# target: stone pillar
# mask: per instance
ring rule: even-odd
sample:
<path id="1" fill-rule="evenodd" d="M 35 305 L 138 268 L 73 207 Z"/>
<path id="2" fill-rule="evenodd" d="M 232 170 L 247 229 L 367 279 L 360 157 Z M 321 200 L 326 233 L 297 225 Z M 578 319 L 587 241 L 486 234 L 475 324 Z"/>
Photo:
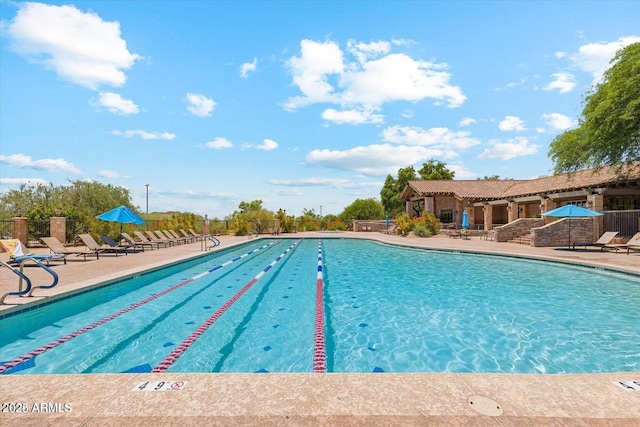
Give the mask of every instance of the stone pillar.
<path id="1" fill-rule="evenodd" d="M 589 209 L 600 212 L 604 211 L 604 196 L 600 194 L 592 194 L 587 197 L 587 201 L 590 205 Z M 599 216 L 594 218 L 594 241 L 600 237 L 604 231 L 604 216 Z"/>
<path id="2" fill-rule="evenodd" d="M 411 219 L 413 216 L 412 201 L 408 200 L 405 203 L 405 211 L 409 216 Z"/>
<path id="3" fill-rule="evenodd" d="M 54 237 L 61 242 L 66 244 L 66 218 L 62 217 L 50 217 L 50 237 Z"/>
<path id="4" fill-rule="evenodd" d="M 484 216 L 484 227 L 485 231 L 488 231 L 492 229 L 493 223 L 493 206 L 489 204 L 485 204 L 483 208 Z"/>
<path id="5" fill-rule="evenodd" d="M 425 205 L 425 211 L 430 214 L 435 214 L 435 198 L 433 197 L 425 197 L 424 201 Z"/>
<path id="6" fill-rule="evenodd" d="M 518 219 L 518 216 L 519 206 L 517 202 L 509 202 L 508 207 L 508 223 L 510 223 Z"/>
<path id="7" fill-rule="evenodd" d="M 455 215 L 455 220 L 456 228 L 460 228 L 461 227 L 462 215 L 463 209 L 464 211 L 463 205 L 463 201 L 456 198 L 455 201 L 454 207 Z"/>
<path id="8" fill-rule="evenodd" d="M 205 235 L 205 236 L 210 234 L 210 222 L 207 215 L 206 214 L 203 223 L 203 233 L 201 234 Z"/>
<path id="9" fill-rule="evenodd" d="M 556 208 L 556 204 L 555 203 L 552 199 L 548 198 L 542 200 L 542 204 L 543 206 L 541 214 L 552 210 Z M 545 225 L 554 221 L 556 218 L 545 216 L 543 216 L 545 223 Z"/>
<path id="10" fill-rule="evenodd" d="M 12 237 L 19 239 L 25 248 L 27 248 L 28 242 L 28 219 L 25 217 L 15 217 L 11 219 L 13 223 Z"/>

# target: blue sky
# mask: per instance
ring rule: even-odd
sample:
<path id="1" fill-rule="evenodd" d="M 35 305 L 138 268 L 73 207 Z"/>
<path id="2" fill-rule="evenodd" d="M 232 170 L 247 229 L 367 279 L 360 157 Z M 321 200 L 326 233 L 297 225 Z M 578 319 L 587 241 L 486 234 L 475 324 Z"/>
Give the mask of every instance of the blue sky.
<path id="1" fill-rule="evenodd" d="M 583 96 L 600 77 L 617 50 L 640 39 L 640 2 L 634 1 L 227 1 L 130 1 L 18 2 L 0 0 L 1 23 L 0 66 L 0 191 L 17 188 L 22 182 L 64 184 L 71 180 L 83 179 L 127 187 L 135 203 L 145 212 L 148 187 L 149 211 L 181 210 L 220 218 L 235 211 L 241 201 L 263 200 L 263 207 L 299 215 L 304 208 L 336 215 L 357 198 L 379 197 L 386 175 L 413 164 L 417 169 L 431 158 L 445 162 L 458 179 L 474 179 L 497 174 L 504 178 L 526 179 L 549 174 L 553 166 L 546 153 L 553 138 L 573 125 L 581 112 Z"/>

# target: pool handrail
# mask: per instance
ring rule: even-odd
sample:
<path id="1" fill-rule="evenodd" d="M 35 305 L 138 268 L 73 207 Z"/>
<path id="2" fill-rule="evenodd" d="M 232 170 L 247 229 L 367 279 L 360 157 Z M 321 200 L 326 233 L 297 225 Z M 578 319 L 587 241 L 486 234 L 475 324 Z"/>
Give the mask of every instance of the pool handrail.
<path id="1" fill-rule="evenodd" d="M 10 295 L 17 296 L 21 296 L 26 294 L 30 292 L 32 285 L 31 280 L 21 271 L 12 266 L 4 261 L 0 261 L 0 265 L 10 268 L 8 269 L 20 277 L 19 283 L 19 287 L 18 291 L 6 293 L 0 297 L 0 304 L 4 304 L 5 298 Z M 26 283 L 26 289 L 22 292 L 22 283 L 23 279 Z"/>
<path id="2" fill-rule="evenodd" d="M 33 286 L 31 290 L 31 291 L 26 295 L 30 297 L 33 296 L 33 292 L 37 289 L 50 289 L 54 287 L 58 284 L 59 278 L 56 272 L 49 267 L 43 264 L 37 260 L 36 259 L 32 259 L 37 265 L 52 275 L 53 279 L 52 283 L 48 285 Z"/>

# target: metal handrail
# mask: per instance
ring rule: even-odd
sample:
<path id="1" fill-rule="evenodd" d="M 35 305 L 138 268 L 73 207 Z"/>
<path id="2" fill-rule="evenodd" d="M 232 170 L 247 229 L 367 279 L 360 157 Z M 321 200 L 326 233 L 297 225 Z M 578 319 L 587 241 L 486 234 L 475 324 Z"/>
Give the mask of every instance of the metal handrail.
<path id="1" fill-rule="evenodd" d="M 0 304 L 4 304 L 5 298 L 10 295 L 15 296 L 25 296 L 31 297 L 33 293 L 36 289 L 49 289 L 55 287 L 59 280 L 57 273 L 50 268 L 34 258 L 27 258 L 19 263 L 20 268 L 18 269 L 1 260 L 0 264 L 7 267 L 19 277 L 18 291 L 6 293 L 0 297 Z M 33 261 L 38 266 L 42 268 L 52 275 L 53 281 L 50 285 L 33 286 L 31 280 L 24 274 L 23 269 L 26 262 Z M 23 279 L 26 283 L 26 288 L 23 292 L 22 287 Z"/>
<path id="2" fill-rule="evenodd" d="M 10 292 L 6 293 L 0 297 L 0 304 L 4 304 L 5 298 L 10 295 L 21 296 L 26 294 L 30 292 L 32 285 L 31 281 L 22 271 L 15 268 L 4 261 L 0 261 L 0 265 L 3 265 L 9 268 L 9 270 L 13 272 L 20 277 L 19 286 L 18 291 L 14 292 Z M 27 285 L 26 289 L 22 292 L 22 283 L 23 279 L 25 280 Z"/>

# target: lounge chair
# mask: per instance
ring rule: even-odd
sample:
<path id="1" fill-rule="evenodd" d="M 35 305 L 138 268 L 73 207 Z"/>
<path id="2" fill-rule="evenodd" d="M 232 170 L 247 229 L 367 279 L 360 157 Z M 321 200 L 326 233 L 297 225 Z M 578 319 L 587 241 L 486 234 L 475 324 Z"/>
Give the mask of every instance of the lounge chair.
<path id="1" fill-rule="evenodd" d="M 205 236 L 203 234 L 199 234 L 191 228 L 188 231 L 198 240 L 204 239 Z"/>
<path id="2" fill-rule="evenodd" d="M 125 239 L 125 243 L 121 243 L 116 241 L 109 236 L 105 235 L 101 235 L 100 238 L 103 241 L 108 245 L 113 248 L 118 248 L 123 249 L 125 250 L 125 254 L 127 254 L 129 249 L 136 250 L 136 246 L 135 243 L 129 244 Z M 144 251 L 143 247 L 141 251 Z"/>
<path id="3" fill-rule="evenodd" d="M 615 250 L 616 252 L 621 249 L 628 249 L 628 247 L 633 247 L 640 246 L 640 232 L 638 232 L 627 242 L 623 244 L 608 244 L 603 246 L 604 249 L 609 250 Z M 629 250 L 627 250 L 627 253 L 629 253 Z"/>
<path id="4" fill-rule="evenodd" d="M 114 253 L 117 258 L 118 253 L 123 252 L 127 255 L 127 250 L 124 248 L 112 247 L 108 245 L 101 245 L 96 242 L 90 234 L 79 234 L 78 236 L 81 240 L 89 249 L 97 252 Z"/>
<path id="5" fill-rule="evenodd" d="M 162 230 L 156 230 L 155 232 L 157 236 L 161 239 L 164 237 L 167 240 L 173 243 L 174 245 L 182 243 L 181 239 L 177 239 L 171 235 L 166 231 Z"/>
<path id="6" fill-rule="evenodd" d="M 629 255 L 631 251 L 638 252 L 640 252 L 640 244 L 634 245 L 636 244 L 628 245 L 628 244 L 626 245 L 627 251 L 627 255 Z"/>
<path id="7" fill-rule="evenodd" d="M 97 259 L 99 259 L 99 251 L 92 250 L 87 247 L 83 249 L 78 249 L 70 247 L 65 247 L 57 238 L 53 237 L 45 237 L 40 238 L 53 254 L 64 255 L 74 255 L 78 256 L 83 255 L 85 262 L 87 256 L 96 256 Z"/>
<path id="8" fill-rule="evenodd" d="M 584 246 L 585 250 L 590 246 L 597 247 L 604 251 L 604 246 L 610 244 L 615 237 L 618 233 L 617 231 L 607 232 L 603 233 L 601 237 L 597 241 L 593 242 L 573 242 L 573 250 L 577 246 L 581 247 Z"/>
<path id="9" fill-rule="evenodd" d="M 145 233 L 151 241 L 157 242 L 161 242 L 166 245 L 170 246 L 175 244 L 176 242 L 172 240 L 168 239 L 162 234 L 155 234 L 151 231 L 145 231 Z M 164 237 L 159 237 L 159 236 L 163 236 Z"/>
<path id="10" fill-rule="evenodd" d="M 134 240 L 128 233 L 124 232 L 123 231 L 120 235 L 129 245 L 135 248 L 140 247 L 144 252 L 144 248 L 147 247 L 151 248 L 152 250 L 155 245 L 159 250 L 159 244 L 154 242 L 148 241 L 147 242 Z"/>
<path id="11" fill-rule="evenodd" d="M 198 240 L 195 236 L 191 235 L 188 233 L 183 229 L 179 229 L 180 232 L 184 238 L 191 242 L 195 242 Z"/>
<path id="12" fill-rule="evenodd" d="M 180 236 L 177 232 L 171 229 L 167 230 L 165 230 L 165 234 L 172 236 L 180 242 L 183 243 L 190 243 L 194 240 L 190 237 Z"/>
<path id="13" fill-rule="evenodd" d="M 137 237 L 140 242 L 144 243 L 148 243 L 155 244 L 160 248 L 160 244 L 161 245 L 166 248 L 168 246 L 168 242 L 151 240 L 141 232 L 139 231 L 134 231 L 134 235 Z"/>
<path id="14" fill-rule="evenodd" d="M 33 259 L 40 261 L 45 261 L 49 266 L 49 262 L 55 260 L 62 260 L 66 264 L 66 254 L 36 254 L 28 252 L 24 252 L 21 241 L 18 239 L 5 239 L 0 241 L 0 248 L 9 254 L 9 263 L 15 263 L 19 264 L 26 260 Z"/>

